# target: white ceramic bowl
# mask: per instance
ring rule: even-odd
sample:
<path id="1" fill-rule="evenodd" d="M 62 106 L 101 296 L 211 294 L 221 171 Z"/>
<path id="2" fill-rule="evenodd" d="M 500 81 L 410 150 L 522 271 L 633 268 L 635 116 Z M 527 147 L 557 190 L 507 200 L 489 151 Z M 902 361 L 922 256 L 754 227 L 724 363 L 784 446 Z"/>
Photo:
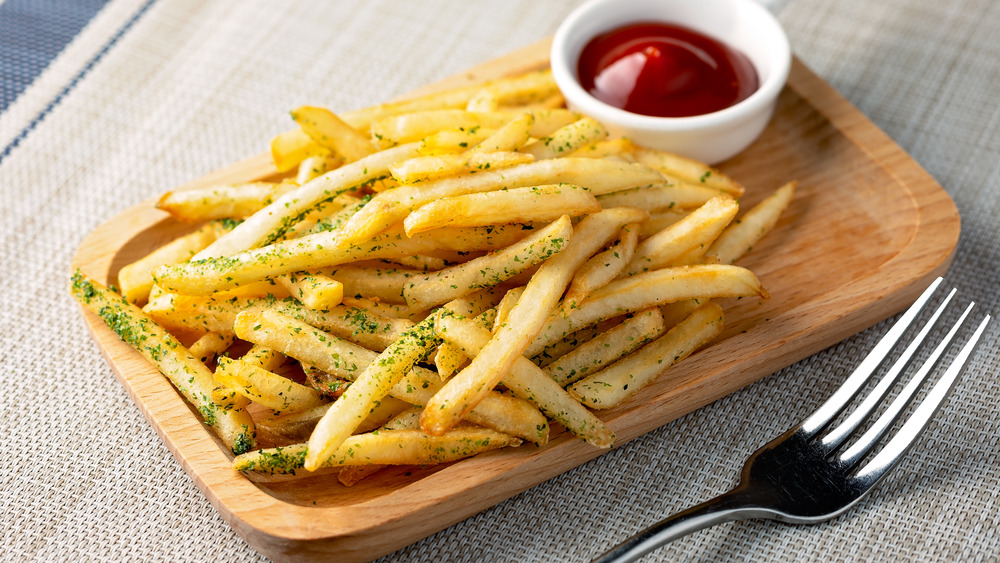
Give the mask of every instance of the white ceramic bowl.
<path id="1" fill-rule="evenodd" d="M 712 164 L 728 159 L 749 146 L 761 133 L 771 118 L 779 94 L 787 79 L 791 61 L 791 52 L 786 34 L 772 14 L 755 0 L 591 0 L 573 11 L 557 30 L 553 40 L 550 57 L 553 75 L 570 108 L 601 121 L 613 134 L 626 136 L 641 145 L 673 152 Z M 577 66 L 580 53 L 589 41 L 598 35 L 631 23 L 648 21 L 672 23 L 687 27 L 734 47 L 748 57 L 758 73 L 760 88 L 746 99 L 728 108 L 704 115 L 677 118 L 645 116 L 620 109 L 598 100 L 583 89 L 579 82 Z"/>

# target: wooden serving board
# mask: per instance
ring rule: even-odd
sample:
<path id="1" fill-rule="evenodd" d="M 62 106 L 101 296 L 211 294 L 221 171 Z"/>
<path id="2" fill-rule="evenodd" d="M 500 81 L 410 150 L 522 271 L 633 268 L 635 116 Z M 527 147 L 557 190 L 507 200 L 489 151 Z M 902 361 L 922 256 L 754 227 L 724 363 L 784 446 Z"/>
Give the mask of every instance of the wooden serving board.
<path id="1" fill-rule="evenodd" d="M 946 193 L 918 164 L 829 86 L 796 59 L 773 121 L 757 143 L 720 167 L 749 188 L 742 205 L 749 206 L 783 182 L 796 178 L 800 184 L 794 201 L 774 231 L 741 263 L 756 272 L 773 297 L 767 301 L 750 300 L 726 302 L 727 329 L 719 341 L 679 365 L 624 405 L 600 414 L 623 443 L 692 411 L 837 342 L 903 309 L 935 277 L 946 271 L 959 237 L 960 221 L 955 206 Z M 192 479 L 235 530 L 263 554 L 278 560 L 363 560 L 386 554 L 455 523 L 603 453 L 555 427 L 550 444 L 497 451 L 441 467 L 388 469 L 350 488 L 341 487 L 333 475 L 280 483 L 256 484 L 230 469 L 231 457 L 167 381 L 91 314 L 83 314 L 100 348 L 128 392 Z M 120 213 L 91 233 L 78 249 L 73 266 L 103 282 L 115 282 L 118 269 L 191 227 L 174 222 L 149 201 Z M 549 44 L 544 41 L 432 86 L 427 90 L 465 84 L 546 66 Z M 263 179 L 276 174 L 267 153 L 192 182 L 189 186 Z"/>

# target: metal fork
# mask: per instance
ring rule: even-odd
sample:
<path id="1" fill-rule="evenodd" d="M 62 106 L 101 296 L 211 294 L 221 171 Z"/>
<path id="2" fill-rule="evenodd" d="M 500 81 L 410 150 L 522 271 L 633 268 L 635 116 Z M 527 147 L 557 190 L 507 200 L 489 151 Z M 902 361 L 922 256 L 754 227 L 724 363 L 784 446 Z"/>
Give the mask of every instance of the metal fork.
<path id="1" fill-rule="evenodd" d="M 742 470 L 740 483 L 731 491 L 666 518 L 620 544 L 594 561 L 603 563 L 632 561 L 679 537 L 723 522 L 759 518 L 799 524 L 817 523 L 840 515 L 859 502 L 899 460 L 926 426 L 951 389 L 975 348 L 990 319 L 987 314 L 938 381 L 895 434 L 870 460 L 858 467 L 908 404 L 923 381 L 938 361 L 973 307 L 972 302 L 899 394 L 849 448 L 841 448 L 884 397 L 908 365 L 956 292 L 952 290 L 897 360 L 854 410 L 830 431 L 822 433 L 868 382 L 943 280 L 939 277 L 900 318 L 842 385 L 817 411 L 751 455 Z"/>

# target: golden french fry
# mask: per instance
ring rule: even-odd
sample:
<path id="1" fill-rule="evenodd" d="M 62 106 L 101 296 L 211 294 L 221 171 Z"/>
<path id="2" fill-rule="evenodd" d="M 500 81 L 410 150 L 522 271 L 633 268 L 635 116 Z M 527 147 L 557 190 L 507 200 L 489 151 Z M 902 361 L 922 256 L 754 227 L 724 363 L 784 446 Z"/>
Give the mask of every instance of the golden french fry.
<path id="1" fill-rule="evenodd" d="M 614 162 L 598 159 L 581 159 L 559 158 L 535 162 L 499 171 L 487 171 L 473 175 L 435 180 L 413 186 L 405 186 L 378 194 L 344 226 L 346 243 L 363 241 L 405 219 L 408 214 L 420 206 L 446 197 L 549 184 L 565 183 L 582 187 L 597 195 L 623 190 L 636 186 L 643 186 L 663 181 L 660 173 L 641 165 Z"/>
<path id="2" fill-rule="evenodd" d="M 275 166 L 279 172 L 285 172 L 291 170 L 310 157 L 327 155 L 329 151 L 314 141 L 301 129 L 295 129 L 279 134 L 272 139 L 270 147 L 272 156 Z"/>
<path id="3" fill-rule="evenodd" d="M 633 275 L 643 272 L 658 269 L 671 264 L 674 260 L 695 249 L 700 254 L 706 251 L 712 243 L 735 216 L 738 210 L 738 204 L 729 196 L 721 196 L 712 199 L 675 224 L 645 240 L 636 247 L 634 256 L 622 275 Z"/>
<path id="4" fill-rule="evenodd" d="M 271 182 L 252 182 L 250 183 L 225 185 L 196 189 L 169 191 L 158 200 L 156 207 L 171 214 L 176 220 L 188 222 L 199 222 L 220 219 L 243 219 L 265 207 L 283 194 L 296 189 L 297 185 L 290 182 L 275 183 Z"/>
<path id="5" fill-rule="evenodd" d="M 793 197 L 797 183 L 793 181 L 782 186 L 767 198 L 750 210 L 742 217 L 723 232 L 708 251 L 706 256 L 709 260 L 725 264 L 731 264 L 747 252 L 768 232 L 773 228 L 781 214 L 787 207 Z"/>
<path id="6" fill-rule="evenodd" d="M 470 152 L 489 153 L 499 151 L 514 151 L 525 145 L 531 137 L 531 130 L 535 120 L 533 113 L 527 112 L 510 121 L 493 132 L 472 148 Z"/>
<path id="7" fill-rule="evenodd" d="M 596 373 L 582 379 L 569 387 L 569 393 L 580 402 L 594 409 L 606 409 L 617 405 L 636 393 L 669 368 L 709 342 L 721 333 L 724 319 L 722 307 L 710 302 L 696 309 L 689 317 L 660 337 L 629 356 Z"/>
<path id="8" fill-rule="evenodd" d="M 383 149 L 410 142 L 418 141 L 441 130 L 467 129 L 472 130 L 479 128 L 495 129 L 504 125 L 510 118 L 506 112 L 475 112 L 453 109 L 440 109 L 393 115 L 382 118 L 372 123 L 371 130 L 373 142 L 379 147 Z"/>
<path id="9" fill-rule="evenodd" d="M 702 205 L 723 193 L 718 190 L 701 186 L 685 185 L 673 185 L 661 183 L 652 183 L 648 186 L 626 189 L 610 193 L 600 194 L 596 197 L 604 208 L 616 206 L 631 206 L 649 210 L 650 212 L 680 209 L 691 209 Z M 633 166 L 643 166 L 637 164 Z"/>
<path id="10" fill-rule="evenodd" d="M 670 210 L 651 212 L 648 220 L 640 225 L 639 239 L 644 240 L 649 237 L 678 222 L 689 214 L 689 211 L 678 209 Z"/>
<path id="11" fill-rule="evenodd" d="M 356 161 L 375 152 L 375 148 L 366 136 L 354 129 L 334 113 L 325 108 L 302 106 L 291 112 L 292 117 L 313 141 L 341 156 L 348 162 Z"/>
<path id="12" fill-rule="evenodd" d="M 521 164 L 525 164 L 534 160 L 532 155 L 515 152 L 470 152 L 458 154 L 428 155 L 415 157 L 390 166 L 390 171 L 394 179 L 403 184 L 411 184 L 430 179 L 457 175 L 463 173 L 475 173 L 481 171 L 502 169 Z"/>
<path id="13" fill-rule="evenodd" d="M 594 290 L 605 285 L 619 276 L 625 269 L 632 259 L 637 243 L 641 223 L 631 223 L 623 227 L 618 241 L 607 250 L 595 255 L 577 270 L 563 301 L 572 308 L 574 304 L 582 300 Z"/>
<path id="14" fill-rule="evenodd" d="M 443 129 L 421 138 L 418 153 L 423 156 L 443 155 L 461 153 L 465 152 L 495 134 L 496 130 L 480 127 Z"/>
<path id="15" fill-rule="evenodd" d="M 597 447 L 610 447 L 614 442 L 615 436 L 604 423 L 566 393 L 558 383 L 523 356 L 516 356 L 508 369 L 500 372 L 502 384 L 517 396 L 536 405 L 549 417 L 563 425 L 568 431 Z M 479 356 L 491 341 L 491 333 L 471 320 L 444 313 L 436 317 L 435 330 L 438 336 L 461 347 L 466 354 L 474 358 Z M 420 415 L 422 428 L 433 405 L 433 400 Z"/>
<path id="16" fill-rule="evenodd" d="M 699 185 L 724 191 L 736 199 L 744 194 L 744 187 L 731 178 L 720 171 L 701 162 L 684 157 L 675 154 L 637 146 L 634 150 L 636 161 L 658 170 L 670 177 L 695 185 Z"/>
<path id="17" fill-rule="evenodd" d="M 278 413 L 298 412 L 316 407 L 325 403 L 320 393 L 314 389 L 302 385 L 274 373 L 240 360 L 219 357 L 218 366 L 214 375 L 216 382 L 229 388 L 249 399 Z"/>
<path id="18" fill-rule="evenodd" d="M 470 364 L 449 380 L 427 405 L 421 417 L 421 429 L 431 434 L 439 434 L 451 428 L 491 390 L 522 354 L 541 329 L 558 302 L 577 268 L 615 235 L 624 223 L 633 222 L 636 215 L 643 216 L 644 211 L 632 209 L 610 209 L 584 218 L 572 231 L 572 236 L 563 250 L 543 263 L 529 281 L 516 305 L 511 309 L 506 322 Z"/>
<path id="19" fill-rule="evenodd" d="M 231 231 L 194 256 L 196 260 L 228 256 L 269 243 L 277 239 L 287 230 L 294 225 L 307 213 L 342 194 L 359 189 L 365 184 L 388 174 L 388 166 L 393 163 L 416 155 L 417 144 L 408 144 L 373 154 L 319 176 L 306 184 L 284 194 L 272 203 L 244 221 Z"/>
<path id="20" fill-rule="evenodd" d="M 552 221 L 564 215 L 573 217 L 601 211 L 601 206 L 588 190 L 569 184 L 554 184 L 454 196 L 427 203 L 409 214 L 403 224 L 408 235 L 446 226 L 461 227 L 482 226 L 499 223 L 526 223 Z"/>
<path id="21" fill-rule="evenodd" d="M 173 336 L 160 327 L 137 307 L 128 302 L 118 294 L 77 271 L 72 278 L 71 293 L 84 307 L 97 315 L 125 342 L 131 346 L 160 371 L 200 414 L 205 424 L 213 428 L 225 444 L 237 455 L 253 448 L 256 440 L 253 420 L 244 409 L 235 408 L 223 409 L 211 400 L 212 391 L 215 386 L 213 373 Z"/>
<path id="22" fill-rule="evenodd" d="M 380 428 L 379 431 L 387 431 L 407 429 L 415 429 L 419 427 L 419 413 L 421 409 L 418 407 L 411 407 L 395 416 Z M 360 466 L 362 465 L 344 467 L 342 471 L 338 474 L 338 481 L 345 486 L 352 486 L 364 478 L 374 473 L 387 466 L 374 464 Z"/>
<path id="23" fill-rule="evenodd" d="M 221 234 L 219 227 L 215 224 L 209 224 L 201 227 L 193 232 L 175 239 L 158 248 L 149 254 L 138 260 L 123 267 L 118 273 L 118 284 L 124 296 L 129 302 L 141 305 L 147 301 L 149 293 L 153 286 L 153 270 L 160 266 L 180 263 L 187 260 L 213 242 Z"/>
<path id="24" fill-rule="evenodd" d="M 565 247 L 573 231 L 569 217 L 563 216 L 549 225 L 535 232 L 517 243 L 486 256 L 436 272 L 412 278 L 403 289 L 403 296 L 411 307 L 417 309 L 428 309 L 482 289 L 494 286 L 510 278 L 528 267 L 541 262 L 558 253 Z"/>
<path id="25" fill-rule="evenodd" d="M 296 176 L 296 184 L 302 185 L 325 173 L 338 167 L 343 164 L 343 160 L 331 155 L 326 154 L 311 156 L 305 159 L 299 164 L 298 172 Z"/>
<path id="26" fill-rule="evenodd" d="M 608 133 L 602 124 L 588 117 L 584 117 L 556 131 L 552 135 L 538 140 L 523 147 L 520 151 L 532 155 L 538 160 L 555 158 L 561 156 L 566 156 L 584 146 L 605 139 Z"/>
<path id="27" fill-rule="evenodd" d="M 660 269 L 614 281 L 595 291 L 574 309 L 555 311 L 546 322 L 541 332 L 527 349 L 525 355 L 532 357 L 549 345 L 560 340 L 571 333 L 609 318 L 635 312 L 651 307 L 688 299 L 707 299 L 719 297 L 743 297 L 755 295 L 766 299 L 768 294 L 754 274 L 745 268 L 728 265 L 700 265 Z"/>
<path id="28" fill-rule="evenodd" d="M 215 361 L 216 357 L 223 353 L 233 344 L 234 340 L 233 335 L 210 332 L 201 337 L 188 348 L 190 352 L 203 363 L 208 363 Z"/>
<path id="29" fill-rule="evenodd" d="M 293 474 L 304 467 L 311 472 L 319 468 L 358 465 L 427 465 L 451 462 L 491 450 L 521 444 L 521 439 L 489 429 L 471 427 L 456 429 L 443 436 L 429 436 L 416 429 L 395 430 L 391 432 L 374 432 L 349 436 L 310 470 L 310 458 L 313 448 L 307 444 L 298 444 L 284 447 L 253 451 L 233 459 L 233 466 L 237 471 L 258 473 L 266 475 L 283 474 Z"/>
<path id="30" fill-rule="evenodd" d="M 563 387 L 590 374 L 595 373 L 634 351 L 660 335 L 664 329 L 663 317 L 659 310 L 654 307 L 640 312 L 611 329 L 600 334 L 546 366 L 543 371 Z"/>
<path id="31" fill-rule="evenodd" d="M 519 286 L 508 291 L 497 305 L 495 309 L 494 318 L 492 323 L 487 323 L 492 325 L 491 333 L 495 333 L 506 324 L 511 311 L 520 299 L 525 290 L 525 286 Z"/>
<path id="32" fill-rule="evenodd" d="M 456 228 L 445 228 L 408 237 L 398 228 L 353 245 L 339 237 L 339 232 L 322 232 L 245 251 L 226 257 L 209 258 L 158 268 L 154 273 L 154 281 L 166 290 L 191 295 L 206 295 L 297 271 L 330 267 L 364 259 L 398 257 L 426 253 L 438 248 L 467 251 L 486 250 L 507 246 L 524 237 L 525 232 L 522 225 L 499 225 L 490 227 Z"/>
<path id="33" fill-rule="evenodd" d="M 344 287 L 342 283 L 321 272 L 300 272 L 278 276 L 277 280 L 290 294 L 309 308 L 317 310 L 327 310 L 341 303 L 344 293 Z"/>
<path id="34" fill-rule="evenodd" d="M 631 154 L 635 147 L 634 143 L 627 138 L 614 138 L 616 139 L 601 140 L 587 145 L 581 146 L 566 156 L 577 158 L 604 158 L 614 156 L 621 156 L 628 160 L 632 158 Z"/>

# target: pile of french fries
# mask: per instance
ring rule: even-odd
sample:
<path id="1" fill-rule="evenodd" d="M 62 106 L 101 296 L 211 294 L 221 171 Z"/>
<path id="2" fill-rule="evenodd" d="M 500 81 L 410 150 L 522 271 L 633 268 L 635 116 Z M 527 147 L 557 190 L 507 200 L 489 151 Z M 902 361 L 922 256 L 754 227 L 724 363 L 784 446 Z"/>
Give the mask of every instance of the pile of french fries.
<path id="1" fill-rule="evenodd" d="M 156 205 L 177 220 L 199 225 L 120 271 L 117 291 L 76 272 L 71 292 L 162 372 L 235 455 L 234 468 L 259 481 L 335 471 L 347 486 L 387 465 L 424 465 L 447 462 L 498 448 L 547 443 L 552 422 L 598 448 L 612 447 L 616 437 L 597 413 L 620 404 L 721 333 L 725 317 L 718 298 L 768 295 L 753 272 L 733 264 L 773 227 L 794 194 L 792 181 L 738 217 L 742 185 L 705 164 L 612 138 L 600 123 L 567 110 L 549 72 L 537 72 L 339 115 L 320 107 L 299 107 L 291 115 L 300 128 L 278 135 L 270 146 L 281 180 L 167 192 Z"/>

